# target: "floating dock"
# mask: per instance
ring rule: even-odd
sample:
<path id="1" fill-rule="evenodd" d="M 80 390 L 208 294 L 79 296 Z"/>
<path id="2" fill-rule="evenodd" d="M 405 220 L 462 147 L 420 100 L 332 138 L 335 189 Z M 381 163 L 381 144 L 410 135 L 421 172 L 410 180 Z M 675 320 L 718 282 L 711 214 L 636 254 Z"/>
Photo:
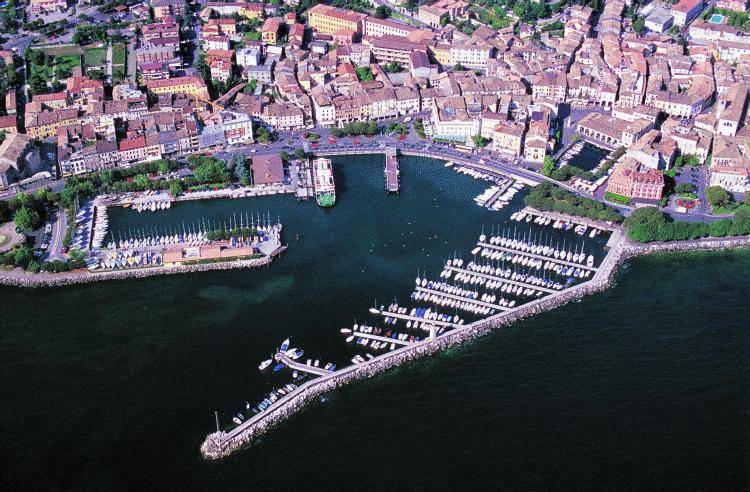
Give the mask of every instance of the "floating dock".
<path id="1" fill-rule="evenodd" d="M 495 203 L 515 182 L 509 178 L 503 185 L 501 185 L 499 190 L 486 202 L 484 206 L 488 209 L 492 207 Z"/>
<path id="2" fill-rule="evenodd" d="M 447 266 L 446 268 L 451 271 L 470 275 L 486 279 L 487 280 L 503 283 L 520 287 L 538 290 L 550 294 L 557 292 L 557 291 L 545 287 L 498 276 L 487 274 L 453 266 Z"/>
<path id="3" fill-rule="evenodd" d="M 397 345 L 403 345 L 405 346 L 410 345 L 415 342 L 410 342 L 406 340 L 400 340 L 392 338 L 385 337 L 377 335 L 364 333 L 356 331 L 351 333 L 356 337 L 365 338 L 387 343 L 393 343 Z"/>
<path id="4" fill-rule="evenodd" d="M 390 147 L 386 149 L 385 160 L 386 189 L 388 193 L 398 193 L 399 189 L 399 175 L 400 173 L 397 158 L 397 149 Z"/>
<path id="5" fill-rule="evenodd" d="M 312 374 L 319 376 L 327 376 L 333 373 L 332 371 L 310 365 L 299 363 L 286 356 L 285 354 L 279 353 L 275 357 L 276 360 L 284 364 L 291 369 Z"/>
<path id="6" fill-rule="evenodd" d="M 536 254 L 527 251 L 523 251 L 505 247 L 498 245 L 494 245 L 480 241 L 476 244 L 478 246 L 503 252 L 515 255 L 523 256 L 544 261 L 550 261 L 564 266 L 579 268 L 582 270 L 588 270 L 592 272 L 596 272 L 598 268 L 589 266 L 585 264 L 569 261 L 558 258 Z"/>

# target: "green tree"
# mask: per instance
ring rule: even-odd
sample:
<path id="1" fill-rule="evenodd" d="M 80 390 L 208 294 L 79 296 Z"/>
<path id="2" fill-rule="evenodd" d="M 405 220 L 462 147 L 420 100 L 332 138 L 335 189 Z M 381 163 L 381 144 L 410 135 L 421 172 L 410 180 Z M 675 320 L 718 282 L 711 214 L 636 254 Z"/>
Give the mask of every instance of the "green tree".
<path id="1" fill-rule="evenodd" d="M 137 174 L 133 179 L 133 183 L 140 189 L 148 189 L 150 184 L 150 180 L 146 174 Z"/>
<path id="2" fill-rule="evenodd" d="M 480 135 L 474 135 L 472 138 L 473 145 L 477 148 L 482 148 L 486 147 L 487 143 L 486 139 Z"/>
<path id="3" fill-rule="evenodd" d="M 236 164 L 234 168 L 234 172 L 236 179 L 244 185 L 246 185 L 250 182 L 251 174 L 243 157 L 241 161 Z"/>
<path id="4" fill-rule="evenodd" d="M 168 175 L 171 170 L 171 168 L 169 162 L 165 160 L 160 160 L 157 164 L 157 173 L 160 175 Z"/>
<path id="5" fill-rule="evenodd" d="M 638 17 L 633 23 L 633 29 L 637 34 L 641 35 L 644 33 L 645 29 L 645 19 L 642 17 Z"/>
<path id="6" fill-rule="evenodd" d="M 169 191 L 172 195 L 175 198 L 181 195 L 182 191 L 182 185 L 180 181 L 181 180 L 171 180 L 169 183 Z"/>
<path id="7" fill-rule="evenodd" d="M 355 69 L 358 77 L 361 82 L 368 82 L 374 80 L 374 75 L 369 67 L 358 67 Z"/>
<path id="8" fill-rule="evenodd" d="M 379 5 L 375 10 L 373 15 L 377 18 L 382 19 L 388 18 L 391 14 L 391 10 L 387 7 L 383 5 Z"/>
<path id="9" fill-rule="evenodd" d="M 296 148 L 294 154 L 297 159 L 304 159 L 306 156 L 307 155 L 303 148 Z"/>
<path id="10" fill-rule="evenodd" d="M 197 181 L 202 184 L 228 182 L 230 178 L 229 172 L 226 166 L 220 161 L 213 159 L 208 159 L 208 160 L 194 169 L 194 176 Z"/>
<path id="11" fill-rule="evenodd" d="M 33 258 L 33 253 L 32 249 L 28 246 L 23 246 L 16 248 L 13 252 L 13 261 L 15 266 L 19 267 L 26 268 Z"/>
<path id="12" fill-rule="evenodd" d="M 726 190 L 719 186 L 710 186 L 705 190 L 705 194 L 708 201 L 712 206 L 718 207 L 729 204 L 731 201 L 731 196 Z"/>
<path id="13" fill-rule="evenodd" d="M 106 188 L 111 187 L 114 182 L 114 174 L 112 170 L 108 169 L 103 169 L 99 174 L 102 185 Z"/>
<path id="14" fill-rule="evenodd" d="M 550 177 L 556 168 L 555 160 L 550 156 L 545 156 L 542 167 L 541 172 L 544 175 Z"/>
<path id="15" fill-rule="evenodd" d="M 14 223 L 18 231 L 30 231 L 39 227 L 40 221 L 39 213 L 35 210 L 24 205 L 19 208 L 14 215 Z"/>

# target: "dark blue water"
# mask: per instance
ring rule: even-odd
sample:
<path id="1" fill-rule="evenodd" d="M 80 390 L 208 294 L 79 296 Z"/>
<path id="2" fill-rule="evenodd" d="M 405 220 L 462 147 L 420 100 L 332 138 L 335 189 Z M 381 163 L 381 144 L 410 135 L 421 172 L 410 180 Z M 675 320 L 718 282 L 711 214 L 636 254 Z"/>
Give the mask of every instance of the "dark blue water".
<path id="1" fill-rule="evenodd" d="M 22 487 L 80 489 L 327 487 L 335 490 L 356 487 L 585 488 L 740 488 L 748 486 L 750 391 L 750 297 L 747 290 L 750 256 L 747 252 L 655 257 L 633 261 L 610 291 L 534 318 L 470 344 L 337 391 L 310 406 L 249 449 L 218 462 L 203 462 L 197 448 L 213 426 L 214 409 L 224 417 L 278 382 L 257 372 L 257 364 L 285 336 L 323 360 L 346 361 L 349 354 L 337 331 L 363 315 L 373 302 L 407 297 L 418 268 L 437 272 L 444 258 L 471 249 L 482 226 L 491 227 L 514 209 L 495 214 L 475 206 L 471 200 L 485 185 L 437 165 L 409 159 L 403 163 L 403 188 L 400 196 L 385 196 L 381 160 L 366 159 L 336 166 L 339 200 L 331 211 L 287 197 L 180 204 L 164 215 L 111 211 L 113 227 L 132 228 L 161 219 L 163 224 L 199 216 L 221 217 L 244 210 L 280 214 L 290 249 L 269 267 L 257 270 L 218 272 L 42 290 L 0 289 L 2 312 L 0 327 L 0 477 L 6 491 Z"/>
<path id="2" fill-rule="evenodd" d="M 606 159 L 608 154 L 601 149 L 587 145 L 583 149 L 570 160 L 568 164 L 589 171 L 593 170 L 601 162 Z"/>

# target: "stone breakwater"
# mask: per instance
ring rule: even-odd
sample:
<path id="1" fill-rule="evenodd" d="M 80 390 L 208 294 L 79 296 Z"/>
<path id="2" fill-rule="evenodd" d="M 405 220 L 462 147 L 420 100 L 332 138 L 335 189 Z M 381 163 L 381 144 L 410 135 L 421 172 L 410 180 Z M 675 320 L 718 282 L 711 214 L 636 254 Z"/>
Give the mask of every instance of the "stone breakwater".
<path id="1" fill-rule="evenodd" d="M 601 291 L 611 286 L 620 264 L 627 259 L 643 254 L 703 250 L 719 250 L 750 246 L 750 237 L 705 240 L 643 245 L 631 242 L 616 231 L 608 254 L 591 280 L 568 289 L 523 305 L 511 311 L 505 312 L 444 334 L 432 340 L 426 340 L 387 353 L 361 364 L 346 367 L 328 376 L 308 381 L 286 397 L 278 401 L 263 413 L 256 415 L 228 433 L 216 432 L 208 435 L 200 447 L 201 454 L 208 459 L 219 459 L 247 446 L 274 426 L 301 409 L 314 398 L 355 380 L 370 377 L 413 360 L 453 347 L 484 335 L 495 329 L 512 324 L 523 319 L 552 309 Z"/>
<path id="2" fill-rule="evenodd" d="M 259 267 L 271 263 L 272 257 L 281 253 L 285 247 L 276 252 L 271 256 L 266 256 L 262 258 L 202 264 L 162 267 L 155 267 L 96 273 L 85 271 L 78 271 L 55 274 L 29 274 L 16 270 L 8 272 L 0 272 L 0 285 L 4 285 L 20 287 L 54 287 L 68 285 L 88 283 L 107 280 L 118 280 L 136 278 L 144 278 L 163 275 L 170 275 L 220 270 L 229 270 Z"/>

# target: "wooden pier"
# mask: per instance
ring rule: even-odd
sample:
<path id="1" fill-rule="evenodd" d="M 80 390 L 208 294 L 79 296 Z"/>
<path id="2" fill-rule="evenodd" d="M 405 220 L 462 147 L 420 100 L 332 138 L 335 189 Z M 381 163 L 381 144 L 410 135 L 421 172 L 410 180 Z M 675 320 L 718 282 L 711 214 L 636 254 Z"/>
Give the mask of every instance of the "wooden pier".
<path id="1" fill-rule="evenodd" d="M 430 320 L 406 314 L 402 314 L 384 311 L 381 314 L 384 316 L 396 318 L 409 321 L 432 324 L 438 327 L 458 328 L 463 325 L 450 322 L 439 320 Z"/>
<path id="2" fill-rule="evenodd" d="M 304 372 L 320 376 L 327 376 L 333 373 L 332 371 L 310 365 L 298 363 L 282 353 L 276 353 L 275 359 L 279 362 L 283 363 L 290 368 L 295 370 Z"/>
<path id="3" fill-rule="evenodd" d="M 514 184 L 514 180 L 508 179 L 506 183 L 504 183 L 496 193 L 488 200 L 486 202 L 484 206 L 487 208 L 491 208 L 499 198 L 502 195 Z"/>
<path id="4" fill-rule="evenodd" d="M 385 155 L 385 165 L 386 189 L 388 193 L 398 193 L 399 189 L 399 172 L 400 174 L 397 158 L 397 149 L 393 147 L 387 147 Z"/>
<path id="5" fill-rule="evenodd" d="M 529 252 L 525 252 L 497 245 L 493 245 L 486 243 L 480 242 L 476 245 L 483 247 L 509 253 L 515 255 L 525 256 L 562 265 L 579 268 L 583 270 L 588 270 L 596 273 L 597 267 L 590 267 L 585 264 L 570 262 L 572 261 L 563 260 L 558 258 L 541 255 Z"/>
<path id="6" fill-rule="evenodd" d="M 518 286 L 524 288 L 528 288 L 538 290 L 547 293 L 554 293 L 558 291 L 548 288 L 527 283 L 504 278 L 502 277 L 486 274 L 448 265 L 447 269 L 455 272 L 468 274 L 487 279 L 488 280 Z"/>
<path id="7" fill-rule="evenodd" d="M 423 287 L 416 287 L 415 291 L 432 294 L 461 302 L 465 302 L 500 311 L 507 311 L 512 308 L 502 306 L 498 304 L 494 304 L 483 301 L 479 299 L 471 299 L 437 290 Z"/>
<path id="8" fill-rule="evenodd" d="M 382 342 L 389 343 L 394 343 L 398 345 L 409 345 L 413 343 L 406 340 L 402 340 L 394 339 L 377 335 L 364 333 L 355 331 L 351 334 L 356 337 L 365 338 Z"/>

